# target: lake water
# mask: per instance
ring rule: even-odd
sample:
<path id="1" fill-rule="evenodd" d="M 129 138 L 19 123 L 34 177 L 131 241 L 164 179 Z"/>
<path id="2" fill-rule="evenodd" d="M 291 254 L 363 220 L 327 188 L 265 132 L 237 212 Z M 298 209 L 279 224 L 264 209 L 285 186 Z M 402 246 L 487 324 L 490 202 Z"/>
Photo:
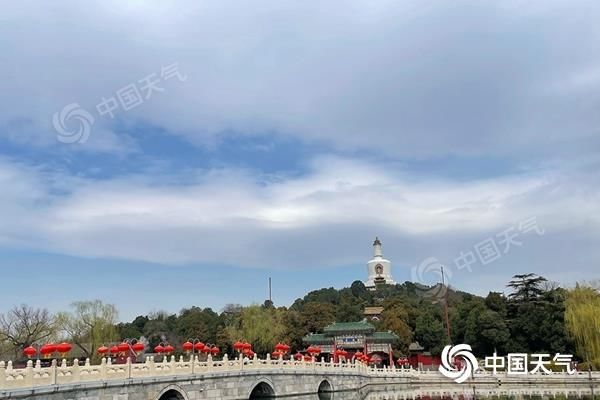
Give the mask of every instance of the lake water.
<path id="1" fill-rule="evenodd" d="M 399 390 L 395 391 L 352 391 L 344 392 L 324 393 L 300 396 L 282 397 L 283 398 L 297 400 L 405 400 L 471 400 L 484 399 L 507 400 L 575 400 L 600 400 L 600 395 L 596 394 L 593 399 L 591 395 L 583 395 L 579 396 L 575 395 L 566 396 L 557 394 L 556 396 L 548 395 L 536 395 L 531 396 L 527 395 L 515 396 L 491 396 L 477 395 L 475 398 L 473 395 L 437 396 L 425 396 L 415 393 L 410 390 Z"/>

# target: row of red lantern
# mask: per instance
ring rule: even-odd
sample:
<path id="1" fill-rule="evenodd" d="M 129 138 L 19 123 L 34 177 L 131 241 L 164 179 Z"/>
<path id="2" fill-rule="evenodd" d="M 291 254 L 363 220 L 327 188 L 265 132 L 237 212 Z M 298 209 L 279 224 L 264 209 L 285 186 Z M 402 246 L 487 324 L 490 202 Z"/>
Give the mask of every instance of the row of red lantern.
<path id="1" fill-rule="evenodd" d="M 245 356 L 249 358 L 254 358 L 255 354 L 255 353 L 252 348 L 252 344 L 248 343 L 249 342 L 236 341 L 233 345 L 234 350 L 237 351 Z"/>
<path id="2" fill-rule="evenodd" d="M 299 352 L 295 354 L 294 357 L 294 358 L 299 361 L 302 360 L 309 362 L 314 360 L 313 356 L 307 355 L 303 355 L 303 354 Z"/>
<path id="3" fill-rule="evenodd" d="M 250 344 L 251 343 L 238 341 L 233 344 L 233 346 L 234 350 L 239 352 L 244 353 L 251 351 L 252 351 L 252 345 Z"/>
<path id="4" fill-rule="evenodd" d="M 183 343 L 182 347 L 185 352 L 189 353 L 193 351 L 201 352 L 206 354 L 210 354 L 216 356 L 220 351 L 219 347 L 206 345 L 201 342 L 193 343 L 188 341 Z"/>
<path id="5" fill-rule="evenodd" d="M 272 354 L 272 357 L 277 358 L 279 358 L 287 354 L 290 350 L 290 346 L 286 344 L 282 343 L 277 343 L 274 348 L 274 350 Z"/>
<path id="6" fill-rule="evenodd" d="M 121 353 L 127 353 L 130 349 L 137 353 L 141 352 L 145 350 L 145 345 L 139 342 L 132 345 L 125 342 L 111 347 L 110 349 L 105 346 L 100 347 L 97 351 L 100 355 L 106 355 L 109 353 L 113 355 Z M 188 352 L 188 353 L 195 349 L 199 352 L 209 353 L 216 356 L 221 350 L 215 346 L 207 346 L 200 342 L 196 343 L 195 345 L 190 342 L 187 342 L 182 345 L 184 351 Z M 175 351 L 175 348 L 169 344 L 164 345 L 159 343 L 154 349 L 154 353 L 169 355 Z"/>
<path id="7" fill-rule="evenodd" d="M 309 362 L 314 360 L 315 357 L 319 355 L 322 351 L 320 347 L 310 345 L 306 350 L 307 355 L 303 355 L 303 354 L 299 352 L 294 355 L 294 358 L 299 361 L 302 360 Z"/>
<path id="8" fill-rule="evenodd" d="M 51 344 L 53 343 L 45 344 L 39 348 L 39 353 L 45 358 L 49 358 L 56 352 L 60 353 L 63 357 L 72 350 L 72 345 L 66 342 L 58 344 Z M 23 354 L 30 358 L 34 357 L 38 352 L 38 350 L 32 346 L 28 346 L 23 350 Z"/>
<path id="9" fill-rule="evenodd" d="M 107 346 L 102 346 L 97 349 L 97 353 L 103 356 L 107 355 L 109 353 L 115 355 L 122 353 L 126 353 L 131 350 L 135 352 L 135 353 L 139 353 L 144 351 L 146 346 L 143 343 L 139 342 L 132 344 L 126 342 L 122 342 L 121 344 L 115 345 L 110 348 L 106 347 Z"/>
<path id="10" fill-rule="evenodd" d="M 335 356 L 342 357 L 346 358 L 348 356 L 348 352 L 345 350 L 341 349 L 337 349 L 334 353 Z"/>
<path id="11" fill-rule="evenodd" d="M 366 354 L 361 353 L 360 351 L 354 354 L 355 361 L 356 360 L 360 361 L 366 364 L 368 364 L 372 363 L 373 360 Z"/>

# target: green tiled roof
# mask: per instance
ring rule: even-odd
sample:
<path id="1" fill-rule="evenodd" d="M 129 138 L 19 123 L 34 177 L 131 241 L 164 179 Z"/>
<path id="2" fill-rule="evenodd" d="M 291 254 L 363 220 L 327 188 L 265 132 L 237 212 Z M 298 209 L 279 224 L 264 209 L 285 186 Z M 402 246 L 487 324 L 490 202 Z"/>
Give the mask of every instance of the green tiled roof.
<path id="1" fill-rule="evenodd" d="M 330 337 L 328 337 L 323 334 L 311 334 L 304 336 L 303 340 L 305 343 L 312 344 L 331 344 L 333 339 Z"/>
<path id="2" fill-rule="evenodd" d="M 324 328 L 324 332 L 327 334 L 334 334 L 342 332 L 375 332 L 375 327 L 371 324 L 365 321 L 361 321 L 359 322 L 351 322 L 337 323 L 333 323 L 329 325 Z"/>
<path id="3" fill-rule="evenodd" d="M 400 339 L 399 338 L 395 333 L 389 331 L 387 332 L 375 332 L 371 335 L 366 338 L 367 342 L 370 343 L 386 343 L 395 342 Z"/>

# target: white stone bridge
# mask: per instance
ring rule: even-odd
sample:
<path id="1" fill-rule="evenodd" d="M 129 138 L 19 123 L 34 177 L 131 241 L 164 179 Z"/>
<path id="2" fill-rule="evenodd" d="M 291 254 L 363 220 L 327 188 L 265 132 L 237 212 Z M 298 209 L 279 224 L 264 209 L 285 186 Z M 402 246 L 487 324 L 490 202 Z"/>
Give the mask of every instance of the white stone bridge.
<path id="1" fill-rule="evenodd" d="M 66 361 L 47 367 L 30 361 L 26 368 L 16 369 L 9 363 L 0 362 L 0 399 L 77 400 L 190 400 L 213 399 L 233 400 L 265 397 L 306 396 L 310 398 L 331 399 L 333 392 L 346 392 L 341 398 L 360 399 L 367 397 L 377 399 L 415 399 L 427 396 L 436 397 L 513 396 L 518 398 L 525 395 L 552 397 L 558 394 L 574 397 L 598 393 L 599 373 L 583 373 L 575 375 L 557 374 L 547 376 L 533 375 L 520 377 L 480 373 L 462 384 L 457 384 L 435 372 L 368 367 L 360 363 L 335 363 L 264 359 L 229 359 L 225 356 L 223 360 L 195 361 L 171 358 L 156 363 L 151 356 L 142 363 L 112 364 L 104 358 L 100 365 L 77 365 L 68 366 Z"/>

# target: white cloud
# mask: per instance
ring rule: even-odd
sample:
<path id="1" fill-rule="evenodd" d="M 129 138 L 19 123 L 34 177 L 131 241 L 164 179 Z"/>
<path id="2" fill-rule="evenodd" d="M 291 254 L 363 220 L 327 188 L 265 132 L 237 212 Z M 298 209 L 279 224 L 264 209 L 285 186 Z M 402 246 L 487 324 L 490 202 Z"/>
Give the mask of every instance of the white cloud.
<path id="1" fill-rule="evenodd" d="M 400 263 L 417 263 L 421 257 L 438 254 L 449 243 L 456 253 L 460 247 L 472 245 L 475 238 L 499 231 L 525 218 L 535 216 L 548 232 L 558 233 L 586 226 L 591 235 L 597 235 L 600 225 L 597 186 L 585 187 L 570 177 L 552 171 L 462 183 L 433 180 L 416 181 L 379 165 L 330 157 L 313 160 L 311 172 L 301 177 L 290 177 L 266 182 L 243 171 L 229 169 L 198 171 L 197 180 L 183 184 L 169 184 L 169 176 L 135 176 L 110 179 L 102 182 L 61 175 L 47 176 L 42 170 L 4 161 L 2 165 L 1 191 L 12 195 L 3 198 L 0 211 L 5 222 L 0 231 L 3 243 L 79 256 L 151 261 L 166 264 L 211 263 L 278 268 L 291 268 L 303 265 L 342 265 L 364 257 L 366 251 L 352 247 L 378 233 L 387 238 L 389 247 L 405 250 L 405 246 L 414 245 L 423 249 L 412 254 L 397 254 Z M 58 185 L 67 194 L 56 194 Z"/>

